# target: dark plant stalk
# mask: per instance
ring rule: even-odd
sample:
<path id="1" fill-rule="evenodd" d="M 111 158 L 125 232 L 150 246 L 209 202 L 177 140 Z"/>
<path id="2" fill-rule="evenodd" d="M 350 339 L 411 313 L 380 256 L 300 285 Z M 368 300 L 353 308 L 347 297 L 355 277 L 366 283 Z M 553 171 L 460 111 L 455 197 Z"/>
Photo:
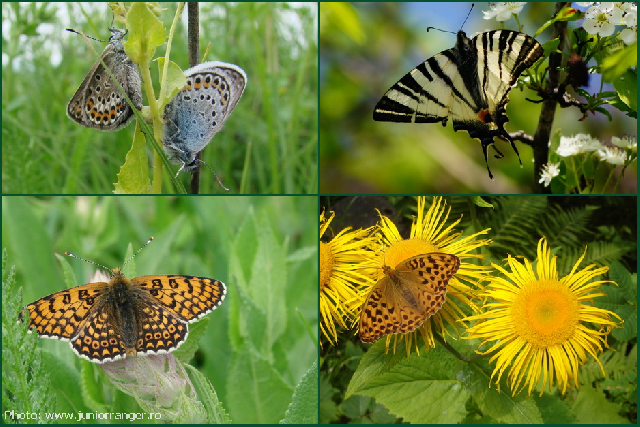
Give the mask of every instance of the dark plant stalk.
<path id="1" fill-rule="evenodd" d="M 544 194 L 550 193 L 550 188 L 544 186 L 539 180 L 543 165 L 548 162 L 549 149 L 548 144 L 550 139 L 552 126 L 554 121 L 557 104 L 556 96 L 549 96 L 543 102 L 539 120 L 532 144 L 534 161 L 534 189 L 533 193 Z M 560 85 L 560 72 L 558 69 L 562 63 L 562 54 L 558 52 L 554 52 L 549 55 L 549 71 L 546 90 L 547 94 L 552 94 L 557 90 Z M 559 38 L 560 42 L 558 46 L 558 51 L 563 51 L 567 30 L 567 21 L 559 21 L 554 23 L 554 29 L 552 38 Z M 556 5 L 556 13 L 558 13 L 567 3 L 559 1 Z"/>
<path id="2" fill-rule="evenodd" d="M 197 2 L 187 2 L 188 24 L 188 46 L 189 64 L 191 68 L 199 63 L 199 6 Z M 190 194 L 198 194 L 200 187 L 200 161 L 202 157 L 202 152 L 199 152 L 196 156 L 196 167 L 191 171 L 190 190 Z"/>

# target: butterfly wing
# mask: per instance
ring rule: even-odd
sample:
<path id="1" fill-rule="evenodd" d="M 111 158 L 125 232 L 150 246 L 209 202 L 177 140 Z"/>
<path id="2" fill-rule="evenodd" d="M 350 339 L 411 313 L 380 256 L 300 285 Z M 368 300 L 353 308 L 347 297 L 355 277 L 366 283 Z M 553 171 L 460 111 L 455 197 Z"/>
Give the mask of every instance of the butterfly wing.
<path id="1" fill-rule="evenodd" d="M 222 128 L 224 123 L 237 104 L 245 89 L 247 78 L 243 70 L 235 65 L 216 61 L 210 61 L 198 65 L 186 70 L 187 84 L 165 108 L 163 118 L 166 123 L 163 139 L 163 144 L 170 160 L 181 162 L 190 167 L 197 153 L 203 150 L 211 140 Z"/>
<path id="2" fill-rule="evenodd" d="M 101 62 L 97 61 L 69 102 L 67 109 L 67 116 L 80 125 L 104 131 L 116 131 L 126 126 L 134 117 L 133 111 L 128 103 L 105 69 Z M 126 54 L 121 40 L 126 33 L 120 30 L 112 29 L 113 36 L 100 57 L 123 88 L 137 109 L 141 109 L 142 105 L 141 80 L 140 74 L 136 66 Z"/>
<path id="3" fill-rule="evenodd" d="M 385 271 L 385 276 L 378 281 L 367 298 L 360 315 L 359 334 L 361 341 L 367 343 L 375 341 L 385 335 L 396 333 L 404 333 L 413 331 L 421 324 L 420 320 L 423 316 L 420 310 L 416 307 L 406 303 L 397 289 L 398 284 L 393 281 L 397 279 L 394 271 L 387 267 Z"/>
<path id="4" fill-rule="evenodd" d="M 414 306 L 422 313 L 423 317 L 421 324 L 438 311 L 444 303 L 447 291 L 447 284 L 457 271 L 460 265 L 460 260 L 456 255 L 441 253 L 430 253 L 409 258 L 401 263 L 395 270 L 403 285 L 401 292 L 405 304 Z"/>
<path id="5" fill-rule="evenodd" d="M 487 97 L 489 110 L 494 112 L 508 103 L 507 97 L 511 88 L 517 81 L 520 75 L 537 61 L 544 53 L 542 46 L 533 38 L 523 33 L 506 30 L 496 30 L 480 34 L 472 39 L 470 43 L 477 55 L 477 64 L 478 80 L 484 93 L 491 95 Z M 502 122 L 496 118 L 497 123 Z"/>
<path id="6" fill-rule="evenodd" d="M 59 339 L 68 341 L 76 335 L 81 327 L 85 324 L 91 312 L 95 302 L 104 292 L 108 284 L 103 282 L 90 283 L 54 293 L 39 299 L 27 305 L 26 309 L 29 314 L 29 328 L 36 331 L 42 337 Z"/>
<path id="7" fill-rule="evenodd" d="M 226 287 L 223 282 L 210 278 L 181 275 L 151 275 L 142 276 L 131 279 L 132 283 L 146 289 L 159 305 L 173 313 L 179 318 L 188 323 L 194 322 L 215 309 L 221 304 L 226 295 Z"/>
<path id="8" fill-rule="evenodd" d="M 509 90 L 521 74 L 543 55 L 541 44 L 526 34 L 505 30 L 496 30 L 483 33 L 470 40 L 462 30 L 458 32 L 456 46 L 430 58 L 408 73 L 387 92 L 375 107 L 373 118 L 377 121 L 424 123 L 441 122 L 445 125 L 448 118 L 452 119 L 454 131 L 466 130 L 472 138 L 478 138 L 481 142 L 485 159 L 487 163 L 487 146 L 494 144 L 493 137 L 499 136 L 509 141 L 514 151 L 518 153 L 516 146 L 504 128 L 507 121 L 506 110 Z M 487 164 L 488 173 L 492 176 Z M 501 158 L 501 153 L 495 149 Z"/>
<path id="9" fill-rule="evenodd" d="M 127 351 L 126 344 L 123 339 L 122 331 L 116 331 L 113 326 L 119 323 L 113 319 L 113 312 L 108 309 L 102 309 L 100 310 L 93 310 L 84 322 L 83 322 L 78 334 L 70 342 L 70 344 L 76 354 L 81 357 L 95 363 L 103 363 L 118 360 L 125 357 Z"/>
<path id="10" fill-rule="evenodd" d="M 138 334 L 135 349 L 130 349 L 129 353 L 140 352 L 138 353 L 159 354 L 166 353 L 177 349 L 186 339 L 188 335 L 188 331 L 187 322 L 172 311 L 157 302 L 147 304 L 142 304 L 138 321 L 140 326 L 137 328 Z"/>
<path id="11" fill-rule="evenodd" d="M 449 77 L 457 68 L 454 50 L 450 49 L 442 52 L 422 63 L 408 73 L 389 89 L 375 107 L 373 115 L 373 120 L 380 121 L 414 123 L 427 123 L 442 122 L 445 126 L 450 114 L 450 106 L 452 102 L 452 88 L 458 79 L 454 77 L 455 82 Z"/>

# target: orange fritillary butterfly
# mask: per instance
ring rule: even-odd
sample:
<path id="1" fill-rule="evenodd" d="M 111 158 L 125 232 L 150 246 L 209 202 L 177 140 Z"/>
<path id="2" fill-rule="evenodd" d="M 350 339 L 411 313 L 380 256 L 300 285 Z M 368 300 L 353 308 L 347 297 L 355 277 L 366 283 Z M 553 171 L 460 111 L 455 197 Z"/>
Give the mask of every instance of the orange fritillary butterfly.
<path id="1" fill-rule="evenodd" d="M 376 283 L 367 298 L 361 312 L 359 326 L 359 336 L 361 341 L 367 343 L 375 341 L 386 335 L 396 333 L 408 333 L 414 331 L 441 308 L 445 301 L 448 283 L 460 266 L 460 259 L 454 255 L 442 253 L 430 253 L 412 257 L 402 262 L 394 269 L 388 266 L 383 266 L 385 276 Z"/>
<path id="2" fill-rule="evenodd" d="M 194 322 L 218 307 L 226 296 L 226 284 L 214 279 L 184 275 L 152 275 L 136 277 L 131 279 L 126 278 L 119 268 L 114 268 L 109 282 L 89 283 L 46 296 L 26 306 L 29 316 L 29 328 L 36 331 L 41 337 L 52 338 L 68 341 L 77 355 L 95 363 L 111 362 L 136 354 L 160 354 L 175 351 L 188 337 L 188 324 Z"/>

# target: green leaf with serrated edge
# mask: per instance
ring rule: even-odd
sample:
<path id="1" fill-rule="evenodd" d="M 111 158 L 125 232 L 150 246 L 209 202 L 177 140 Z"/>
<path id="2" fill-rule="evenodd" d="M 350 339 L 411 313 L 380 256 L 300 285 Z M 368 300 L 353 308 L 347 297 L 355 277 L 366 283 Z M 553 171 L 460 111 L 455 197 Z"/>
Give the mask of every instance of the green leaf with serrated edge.
<path id="1" fill-rule="evenodd" d="M 189 325 L 188 330 L 189 335 L 187 339 L 178 349 L 173 352 L 180 361 L 187 364 L 193 357 L 198 347 L 199 340 L 206 334 L 207 327 L 210 320 L 208 317 L 204 317 L 196 322 Z"/>
<path id="2" fill-rule="evenodd" d="M 145 3 L 141 2 L 134 2 L 127 14 L 127 27 L 129 32 L 127 41 L 124 43 L 125 51 L 135 64 L 140 64 L 146 62 L 153 57 L 157 48 L 165 43 L 165 34 L 163 24 L 147 7 Z"/>
<path id="3" fill-rule="evenodd" d="M 140 131 L 136 121 L 136 128 L 134 134 L 134 140 L 130 150 L 126 156 L 124 165 L 121 166 L 120 171 L 117 175 L 119 181 L 114 184 L 114 194 L 147 194 L 151 193 L 151 185 L 149 177 L 149 170 L 145 139 L 144 134 Z"/>
<path id="4" fill-rule="evenodd" d="M 466 404 L 470 396 L 470 392 L 464 384 L 465 379 L 458 376 L 465 364 L 440 347 L 427 351 L 421 352 L 420 356 L 412 355 L 408 359 L 404 350 L 399 350 L 404 357 L 385 372 L 370 378 L 360 387 L 358 393 L 375 398 L 376 402 L 381 403 L 389 409 L 391 413 L 411 423 L 459 423 L 466 414 Z M 394 355 L 388 354 L 387 359 L 392 360 Z M 429 405 L 423 404 L 430 401 Z M 444 406 L 447 410 L 443 411 Z"/>
<path id="5" fill-rule="evenodd" d="M 619 413 L 620 407 L 619 403 L 612 402 L 606 397 L 604 392 L 590 387 L 581 387 L 575 394 L 571 400 L 572 411 L 578 418 L 576 423 L 597 424 L 628 424 L 629 420 L 620 416 Z"/>
<path id="6" fill-rule="evenodd" d="M 304 375 L 296 387 L 293 396 L 292 401 L 289 405 L 284 418 L 280 423 L 283 424 L 318 424 L 318 370 L 317 361 L 314 361 L 311 367 Z"/>
<path id="7" fill-rule="evenodd" d="M 165 92 L 165 98 L 160 100 L 159 101 L 159 109 L 162 111 L 164 107 L 169 101 L 175 97 L 186 84 L 186 78 L 182 69 L 174 62 L 170 60 L 167 71 L 167 78 L 165 82 L 166 87 Z M 163 82 L 163 73 L 165 61 L 164 56 L 157 59 L 160 78 Z"/>
<path id="8" fill-rule="evenodd" d="M 219 400 L 212 384 L 200 371 L 189 365 L 184 365 L 187 371 L 196 391 L 198 397 L 200 401 L 204 406 L 208 416 L 208 422 L 214 424 L 230 424 L 231 421 L 225 409 Z"/>
<path id="9" fill-rule="evenodd" d="M 505 376 L 501 379 L 500 386 L 502 391 L 498 391 L 496 385 L 489 383 L 490 377 L 489 373 L 495 368 L 485 358 L 469 364 L 464 364 L 456 378 L 463 378 L 462 384 L 465 389 L 469 390 L 472 398 L 482 414 L 505 424 L 534 424 L 542 422 L 542 418 L 538 408 L 524 391 L 512 397 L 511 391 L 505 382 Z M 479 343 L 475 339 L 474 342 L 466 341 L 460 345 L 467 345 L 466 350 L 461 350 L 465 353 L 472 353 Z"/>
<path id="10" fill-rule="evenodd" d="M 531 398 L 536 404 L 540 412 L 543 419 L 542 423 L 547 424 L 575 424 L 577 420 L 575 416 L 565 402 L 558 397 L 558 396 L 546 393 L 541 396 L 538 395 L 538 393 L 534 393 Z"/>
<path id="11" fill-rule="evenodd" d="M 391 353 L 385 354 L 385 343 L 386 339 L 383 338 L 372 345 L 369 350 L 365 353 L 348 386 L 345 395 L 345 400 L 365 386 L 370 379 L 389 371 L 398 363 L 402 362 L 406 357 L 404 342 L 398 345 L 395 354 Z"/>

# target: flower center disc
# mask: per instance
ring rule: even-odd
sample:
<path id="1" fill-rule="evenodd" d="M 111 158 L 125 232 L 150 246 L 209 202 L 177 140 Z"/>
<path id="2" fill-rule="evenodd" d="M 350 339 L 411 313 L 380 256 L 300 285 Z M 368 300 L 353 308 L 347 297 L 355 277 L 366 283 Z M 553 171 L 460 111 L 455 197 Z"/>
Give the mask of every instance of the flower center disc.
<path id="1" fill-rule="evenodd" d="M 566 341 L 573 336 L 578 320 L 578 303 L 575 297 L 567 287 L 556 280 L 542 280 L 527 284 L 517 296 L 512 307 L 512 315 L 517 332 L 521 336 L 529 343 L 538 348 L 546 348 Z"/>

